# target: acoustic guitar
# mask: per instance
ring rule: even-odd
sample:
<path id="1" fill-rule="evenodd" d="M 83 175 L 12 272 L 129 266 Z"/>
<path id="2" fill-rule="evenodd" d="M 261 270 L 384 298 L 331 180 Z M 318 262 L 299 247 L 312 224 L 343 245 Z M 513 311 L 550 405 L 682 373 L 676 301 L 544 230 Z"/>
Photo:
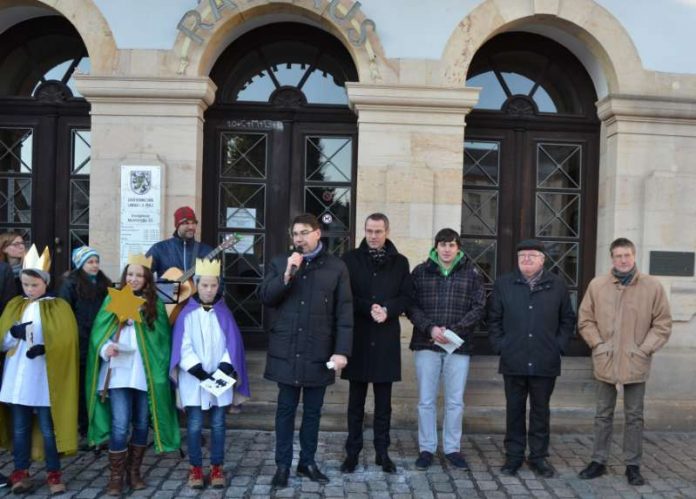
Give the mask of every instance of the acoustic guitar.
<path id="1" fill-rule="evenodd" d="M 160 276 L 160 280 L 170 282 L 179 283 L 178 290 L 174 297 L 177 303 L 165 305 L 171 325 L 175 322 L 177 316 L 187 299 L 196 292 L 196 288 L 192 278 L 195 273 L 195 258 L 194 263 L 185 273 L 180 268 L 172 267 L 168 269 Z M 237 233 L 227 235 L 219 245 L 204 257 L 205 259 L 212 260 L 221 252 L 234 246 L 242 239 Z"/>

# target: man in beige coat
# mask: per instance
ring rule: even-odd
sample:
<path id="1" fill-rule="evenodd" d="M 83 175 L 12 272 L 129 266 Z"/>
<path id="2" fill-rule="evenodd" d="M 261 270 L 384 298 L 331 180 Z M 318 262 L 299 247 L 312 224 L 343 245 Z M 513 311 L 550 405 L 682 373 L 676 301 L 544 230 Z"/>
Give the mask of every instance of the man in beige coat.
<path id="1" fill-rule="evenodd" d="M 645 384 L 649 376 L 652 354 L 661 348 L 668 340 L 672 324 L 669 304 L 663 287 L 657 279 L 638 271 L 635 262 L 636 247 L 629 239 L 619 238 L 612 242 L 610 249 L 612 268 L 608 274 L 596 277 L 591 282 L 579 308 L 579 333 L 592 349 L 594 375 L 597 380 L 597 405 L 594 423 L 594 447 L 591 463 L 578 474 L 581 479 L 591 479 L 605 474 L 611 440 L 614 413 L 618 386 L 623 385 L 625 421 L 623 449 L 628 482 L 632 485 L 644 485 L 644 480 L 640 473 L 640 461 L 642 453 L 643 407 Z"/>

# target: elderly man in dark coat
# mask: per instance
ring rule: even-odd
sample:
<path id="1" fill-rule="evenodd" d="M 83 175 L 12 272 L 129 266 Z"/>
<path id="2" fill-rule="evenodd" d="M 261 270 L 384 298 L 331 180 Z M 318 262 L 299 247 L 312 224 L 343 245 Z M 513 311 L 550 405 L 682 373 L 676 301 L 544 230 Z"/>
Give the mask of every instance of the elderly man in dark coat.
<path id="1" fill-rule="evenodd" d="M 269 333 L 265 378 L 279 383 L 275 425 L 276 437 L 276 472 L 272 480 L 272 487 L 286 487 L 293 454 L 293 436 L 296 411 L 301 394 L 303 402 L 302 424 L 300 430 L 300 455 L 296 473 L 318 483 L 328 483 L 328 478 L 318 468 L 315 460 L 321 411 L 327 385 L 335 383 L 335 370 L 344 368 L 351 353 L 353 326 L 353 307 L 348 271 L 342 260 L 330 254 L 322 243 L 319 223 L 314 215 L 304 214 L 294 218 L 291 231 L 295 250 L 290 255 L 284 254 L 273 259 L 258 291 L 263 304 L 276 310 Z"/>
<path id="2" fill-rule="evenodd" d="M 363 447 L 363 426 L 365 402 L 369 382 L 373 384 L 374 400 L 374 445 L 376 453 L 376 462 L 385 472 L 394 473 L 397 467 L 389 457 L 392 383 L 401 380 L 400 335 L 399 316 L 406 311 L 412 298 L 413 290 L 407 258 L 400 254 L 392 242 L 388 239 L 389 223 L 387 216 L 381 213 L 375 213 L 368 216 L 365 223 L 365 237 L 358 248 L 346 253 L 343 257 L 349 271 L 354 302 L 354 324 L 353 349 L 350 363 L 342 372 L 341 377 L 350 381 L 347 418 L 348 422 L 348 434 L 345 446 L 347 455 L 340 469 L 345 473 L 352 473 L 357 466 L 359 454 Z"/>
<path id="3" fill-rule="evenodd" d="M 528 466 L 536 474 L 549 479 L 555 474 L 554 468 L 547 462 L 550 433 L 550 398 L 554 388 L 556 378 L 561 373 L 561 357 L 575 331 L 575 316 L 566 285 L 562 278 L 544 269 L 545 253 L 544 244 L 537 240 L 524 240 L 517 245 L 518 269 L 498 278 L 495 283 L 488 317 L 489 337 L 494 351 L 500 355 L 500 372 L 504 378 L 506 402 L 506 433 L 504 442 L 506 457 L 501 473 L 508 476 L 515 475 L 523 462 L 527 441 L 529 445 Z M 526 428 L 526 410 L 528 397 L 530 409 L 528 432 Z"/>

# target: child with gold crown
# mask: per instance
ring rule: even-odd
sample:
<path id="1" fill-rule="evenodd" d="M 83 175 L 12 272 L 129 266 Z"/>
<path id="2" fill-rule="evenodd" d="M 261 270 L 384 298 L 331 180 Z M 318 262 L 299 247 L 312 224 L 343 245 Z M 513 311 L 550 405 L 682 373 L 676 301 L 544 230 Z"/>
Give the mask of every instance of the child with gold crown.
<path id="1" fill-rule="evenodd" d="M 180 435 L 173 393 L 167 376 L 171 349 L 170 327 L 165 307 L 157 297 L 151 266 L 153 260 L 142 255 L 131 255 L 121 277 L 119 291 L 111 289 L 95 319 L 91 332 L 86 369 L 86 394 L 89 423 L 88 438 L 90 445 L 99 445 L 108 440 L 109 450 L 110 478 L 107 487 L 106 495 L 121 496 L 124 486 L 124 478 L 133 490 L 144 489 L 146 485 L 140 472 L 144 454 L 147 447 L 149 426 L 152 425 L 155 451 L 162 452 L 178 450 L 180 446 Z"/>
<path id="2" fill-rule="evenodd" d="M 232 404 L 240 404 L 250 396 L 244 353 L 244 347 L 239 329 L 220 292 L 220 260 L 196 259 L 195 276 L 198 291 L 188 301 L 178 316 L 173 329 L 173 341 L 170 368 L 170 377 L 177 385 L 178 398 L 187 415 L 187 433 L 190 468 L 188 484 L 191 488 L 200 489 L 204 486 L 202 467 L 201 436 L 204 414 L 209 413 L 211 430 L 210 457 L 211 466 L 209 480 L 213 488 L 224 488 L 226 484 L 223 468 L 225 445 L 225 408 Z M 202 387 L 202 383 L 212 379 L 217 383 L 225 379 L 219 372 L 236 380 L 232 387 L 216 395 Z"/>
<path id="3" fill-rule="evenodd" d="M 24 259 L 20 279 L 25 296 L 14 297 L 7 305 L 0 319 L 0 332 L 3 336 L 2 350 L 7 352 L 0 391 L 0 401 L 9 405 L 12 423 L 12 442 L 14 466 L 10 479 L 13 492 L 17 494 L 29 492 L 34 486 L 28 471 L 33 447 L 36 451 L 42 448 L 46 463 L 47 481 L 51 494 L 59 494 L 66 490 L 61 477 L 59 453 L 75 453 L 77 448 L 78 372 L 78 336 L 76 320 L 68 303 L 61 299 L 46 295 L 49 283 L 51 258 L 47 247 L 40 257 L 33 244 Z M 44 444 L 32 446 L 32 428 L 35 415 Z"/>

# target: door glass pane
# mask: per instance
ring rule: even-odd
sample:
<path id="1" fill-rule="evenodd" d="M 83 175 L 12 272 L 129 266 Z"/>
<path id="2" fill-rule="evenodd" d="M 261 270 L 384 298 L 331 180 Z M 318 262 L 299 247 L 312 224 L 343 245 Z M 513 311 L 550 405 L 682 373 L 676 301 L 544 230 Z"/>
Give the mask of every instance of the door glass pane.
<path id="1" fill-rule="evenodd" d="M 91 157 L 91 130 L 73 130 L 73 147 L 72 170 L 73 174 L 90 175 Z"/>
<path id="2" fill-rule="evenodd" d="M 499 183 L 499 142 L 477 141 L 466 141 L 464 152 L 464 185 L 474 185 L 497 186 Z"/>
<path id="3" fill-rule="evenodd" d="M 239 133 L 231 134 L 223 133 L 221 142 L 222 146 L 222 155 L 221 176 L 226 177 L 257 178 L 266 178 L 267 150 L 267 145 L 266 134 L 249 134 Z"/>
<path id="4" fill-rule="evenodd" d="M 465 189 L 463 193 L 462 233 L 466 234 L 483 235 L 497 235 L 498 196 L 498 191 L 473 190 Z"/>
<path id="5" fill-rule="evenodd" d="M 581 146 L 575 145 L 540 143 L 537 147 L 537 187 L 541 188 L 564 189 L 579 189 L 581 186 Z"/>
<path id="6" fill-rule="evenodd" d="M 306 138 L 305 145 L 305 174 L 306 180 L 322 182 L 350 182 L 352 175 L 352 139 L 348 137 L 325 137 L 311 136 Z"/>
<path id="7" fill-rule="evenodd" d="M 568 194 L 545 192 L 537 192 L 536 203 L 536 237 L 566 237 L 575 238 L 579 237 L 580 219 L 580 194 Z"/>
<path id="8" fill-rule="evenodd" d="M 227 228 L 234 229 L 247 228 L 264 228 L 265 224 L 265 184 L 247 184 L 227 182 L 220 182 L 220 207 L 221 225 Z"/>
<path id="9" fill-rule="evenodd" d="M 552 272 L 556 273 L 564 279 L 569 287 L 578 287 L 579 265 L 579 246 L 578 242 L 544 241 L 547 252 L 547 256 L 545 262 L 545 267 Z"/>
<path id="10" fill-rule="evenodd" d="M 24 223 L 31 224 L 31 201 L 32 183 L 30 178 L 0 178 L 0 223 L 5 224 Z"/>
<path id="11" fill-rule="evenodd" d="M 71 212 L 70 225 L 89 225 L 89 179 L 73 179 L 70 183 L 70 198 Z"/>
<path id="12" fill-rule="evenodd" d="M 263 326 L 263 320 L 262 305 L 257 293 L 258 283 L 254 282 L 240 282 L 225 282 L 224 289 L 224 294 L 226 302 L 232 313 L 239 327 L 246 329 L 261 329 Z"/>
<path id="13" fill-rule="evenodd" d="M 17 173 L 30 174 L 32 170 L 33 146 L 33 131 L 28 129 L 0 128 L 0 173 Z"/>
<path id="14" fill-rule="evenodd" d="M 336 186 L 324 185 L 322 186 L 309 186 L 305 188 L 305 211 L 309 213 L 316 214 L 320 221 L 324 224 L 325 230 L 332 231 L 348 231 L 350 227 L 351 203 L 351 188 Z"/>
<path id="15" fill-rule="evenodd" d="M 493 239 L 485 239 L 461 238 L 462 249 L 467 256 L 471 259 L 480 271 L 486 286 L 491 286 L 497 277 L 497 269 L 496 265 L 497 259 L 497 240 Z"/>

